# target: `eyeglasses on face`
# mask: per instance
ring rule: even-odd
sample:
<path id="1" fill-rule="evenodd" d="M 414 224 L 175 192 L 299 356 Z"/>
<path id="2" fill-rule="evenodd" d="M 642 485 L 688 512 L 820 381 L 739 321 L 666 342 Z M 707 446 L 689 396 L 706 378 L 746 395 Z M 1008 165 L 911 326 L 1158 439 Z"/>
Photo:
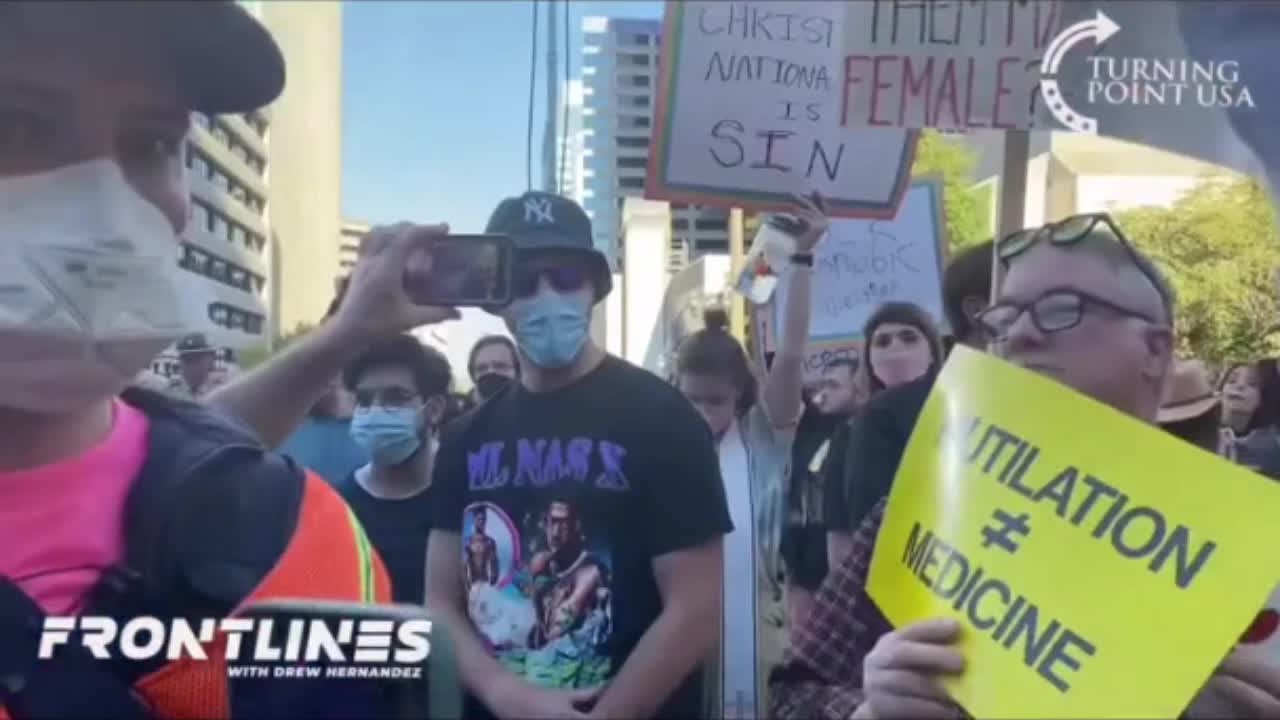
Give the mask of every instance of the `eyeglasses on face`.
<path id="1" fill-rule="evenodd" d="M 1160 296 L 1162 303 L 1168 306 L 1169 302 L 1160 279 L 1153 275 L 1146 262 L 1142 261 L 1131 241 L 1107 213 L 1085 213 L 1071 216 L 1038 228 L 1031 228 L 1015 232 L 1002 239 L 996 249 L 1000 260 L 1007 265 L 1012 259 L 1025 252 L 1042 240 L 1056 246 L 1063 247 L 1074 245 L 1094 233 L 1099 226 L 1103 227 L 1111 238 L 1124 250 L 1133 266 L 1148 280 Z"/>
<path id="2" fill-rule="evenodd" d="M 1117 316 L 1136 318 L 1152 324 L 1158 324 L 1156 320 L 1145 314 L 1122 306 L 1093 294 L 1070 288 L 1059 288 L 1047 291 L 1036 299 L 1026 303 L 1004 301 L 993 304 L 978 315 L 978 323 L 990 342 L 1003 342 L 1007 339 L 1010 331 L 1024 313 L 1030 313 L 1033 324 L 1041 333 L 1050 334 L 1062 332 L 1078 326 L 1089 308 L 1103 309 Z"/>
<path id="3" fill-rule="evenodd" d="M 422 403 L 418 393 L 399 387 L 388 387 L 379 389 L 357 389 L 354 393 L 354 403 L 357 408 L 367 409 L 376 406 L 391 409 L 412 407 Z"/>

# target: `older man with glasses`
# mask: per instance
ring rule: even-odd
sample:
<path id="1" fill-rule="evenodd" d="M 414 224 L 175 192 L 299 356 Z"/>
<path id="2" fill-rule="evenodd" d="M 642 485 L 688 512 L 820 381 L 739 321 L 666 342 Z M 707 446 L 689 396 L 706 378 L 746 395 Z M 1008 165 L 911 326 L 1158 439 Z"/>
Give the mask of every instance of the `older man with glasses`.
<path id="1" fill-rule="evenodd" d="M 1106 215 L 1083 215 L 1004 239 L 998 252 L 1009 270 L 997 301 L 978 316 L 991 341 L 991 350 L 1013 363 L 1051 377 L 1072 388 L 1146 422 L 1156 423 L 1164 382 L 1173 361 L 1173 296 L 1157 268 L 1130 243 Z M 953 644 L 961 628 L 952 618 L 927 619 L 894 630 L 864 588 L 886 502 L 877 505 L 855 535 L 853 550 L 823 583 L 807 622 L 796 630 L 786 661 L 771 677 L 775 718 L 830 718 L 959 717 L 964 714 L 939 685 L 938 677 L 963 671 L 964 659 Z M 1275 717 L 1280 714 L 1280 671 L 1232 653 L 1188 707 L 1188 717 Z"/>

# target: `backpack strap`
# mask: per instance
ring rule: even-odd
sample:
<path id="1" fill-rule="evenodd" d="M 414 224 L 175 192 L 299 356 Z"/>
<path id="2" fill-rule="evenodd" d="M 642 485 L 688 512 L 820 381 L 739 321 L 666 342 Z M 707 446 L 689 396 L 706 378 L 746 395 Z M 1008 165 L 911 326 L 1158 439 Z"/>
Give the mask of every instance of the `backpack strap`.
<path id="1" fill-rule="evenodd" d="M 90 594 L 84 613 L 109 615 L 123 621 L 143 615 L 163 620 L 225 617 L 251 592 L 275 564 L 291 538 L 302 493 L 302 472 L 288 460 L 270 456 L 247 430 L 197 404 L 177 401 L 153 392 L 132 388 L 123 397 L 149 417 L 147 456 L 127 498 L 124 513 L 125 554 L 121 566 L 106 574 Z M 167 663 L 163 657 L 145 661 L 122 660 L 114 663 L 117 675 L 131 684 Z"/>
<path id="2" fill-rule="evenodd" d="M 130 685 L 121 681 L 107 664 L 97 660 L 80 643 L 75 632 L 47 658 L 39 658 L 45 612 L 9 578 L 0 578 L 0 717 L 36 718 L 110 717 L 125 720 L 142 720 L 152 716 L 141 700 L 131 692 Z"/>

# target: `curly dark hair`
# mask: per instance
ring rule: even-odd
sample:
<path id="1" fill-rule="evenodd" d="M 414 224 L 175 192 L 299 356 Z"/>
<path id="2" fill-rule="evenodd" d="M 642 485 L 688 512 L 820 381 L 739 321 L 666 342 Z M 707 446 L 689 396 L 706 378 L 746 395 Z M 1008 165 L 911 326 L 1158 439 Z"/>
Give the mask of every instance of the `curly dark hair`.
<path id="1" fill-rule="evenodd" d="M 412 374 L 417 392 L 423 399 L 444 395 L 449 391 L 452 380 L 451 368 L 447 359 L 440 351 L 425 345 L 412 335 L 406 333 L 396 335 L 374 342 L 353 362 L 343 372 L 343 382 L 348 391 L 354 391 L 356 385 L 364 374 L 376 368 L 398 367 L 408 369 Z"/>

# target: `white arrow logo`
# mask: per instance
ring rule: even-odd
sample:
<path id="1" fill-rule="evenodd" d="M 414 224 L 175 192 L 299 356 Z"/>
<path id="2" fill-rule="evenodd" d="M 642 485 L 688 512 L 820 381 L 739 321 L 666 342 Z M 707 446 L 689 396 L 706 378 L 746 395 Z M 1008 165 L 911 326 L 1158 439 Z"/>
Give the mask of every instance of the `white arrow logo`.
<path id="1" fill-rule="evenodd" d="M 1064 126 L 1074 131 L 1092 134 L 1097 134 L 1097 120 L 1079 113 L 1070 107 L 1062 93 L 1056 77 L 1060 63 L 1067 52 L 1080 42 L 1092 38 L 1096 45 L 1102 45 L 1122 28 L 1099 9 L 1094 18 L 1071 25 L 1056 36 L 1047 49 L 1041 67 L 1042 78 L 1040 84 L 1041 94 L 1053 117 Z"/>

